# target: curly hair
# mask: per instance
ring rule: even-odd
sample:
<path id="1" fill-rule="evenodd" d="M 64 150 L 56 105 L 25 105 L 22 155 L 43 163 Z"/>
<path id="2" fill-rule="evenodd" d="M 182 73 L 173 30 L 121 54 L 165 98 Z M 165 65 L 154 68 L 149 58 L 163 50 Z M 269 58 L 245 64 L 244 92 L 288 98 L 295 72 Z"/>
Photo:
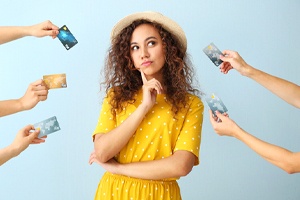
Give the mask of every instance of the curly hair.
<path id="1" fill-rule="evenodd" d="M 105 75 L 105 81 L 101 83 L 106 85 L 106 92 L 111 94 L 111 102 L 112 108 L 111 112 L 115 115 L 117 111 L 121 111 L 125 107 L 127 103 L 132 103 L 135 101 L 134 96 L 143 85 L 140 72 L 135 67 L 130 55 L 130 42 L 131 36 L 136 27 L 142 24 L 151 24 L 157 29 L 165 45 L 165 63 L 162 69 L 163 77 L 163 84 L 166 88 L 166 93 L 167 101 L 171 103 L 173 115 L 175 115 L 183 108 L 187 105 L 187 97 L 188 93 L 196 94 L 200 91 L 192 87 L 192 80 L 194 72 L 188 55 L 180 47 L 178 40 L 171 33 L 167 31 L 159 24 L 154 22 L 150 22 L 146 20 L 137 20 L 122 30 L 119 35 L 112 40 L 112 44 L 108 50 L 108 54 L 106 58 L 104 71 Z"/>

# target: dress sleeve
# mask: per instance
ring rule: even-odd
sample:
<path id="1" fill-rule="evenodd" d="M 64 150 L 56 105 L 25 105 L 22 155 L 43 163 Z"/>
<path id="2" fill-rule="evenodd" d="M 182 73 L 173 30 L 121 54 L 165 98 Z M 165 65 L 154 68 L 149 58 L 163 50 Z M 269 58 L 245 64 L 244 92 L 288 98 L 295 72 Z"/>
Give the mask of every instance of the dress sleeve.
<path id="1" fill-rule="evenodd" d="M 194 154 L 197 158 L 195 161 L 194 165 L 198 165 L 199 163 L 199 155 L 201 139 L 201 133 L 202 129 L 203 117 L 204 106 L 202 102 L 198 97 L 194 97 L 187 112 L 184 122 L 174 149 L 174 151 L 183 150 L 189 151 L 190 152 Z"/>
<path id="2" fill-rule="evenodd" d="M 111 111 L 111 108 L 110 99 L 109 97 L 105 97 L 103 101 L 102 106 L 98 120 L 96 128 L 93 133 L 93 135 L 92 133 L 93 139 L 95 135 L 101 133 L 106 133 L 110 131 L 116 127 L 116 121 Z"/>

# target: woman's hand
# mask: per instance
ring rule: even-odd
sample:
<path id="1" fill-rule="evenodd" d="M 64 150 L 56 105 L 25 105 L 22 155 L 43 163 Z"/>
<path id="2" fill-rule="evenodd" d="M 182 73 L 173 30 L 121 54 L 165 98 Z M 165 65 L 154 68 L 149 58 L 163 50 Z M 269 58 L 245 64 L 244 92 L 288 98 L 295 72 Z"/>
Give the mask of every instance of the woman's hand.
<path id="1" fill-rule="evenodd" d="M 90 155 L 89 162 L 90 165 L 94 163 L 94 162 L 98 164 L 102 167 L 107 171 L 114 174 L 117 174 L 117 169 L 120 164 L 113 158 L 112 158 L 106 162 L 100 162 L 97 158 L 94 150 Z"/>
<path id="2" fill-rule="evenodd" d="M 143 83 L 143 100 L 142 105 L 145 106 L 146 110 L 148 111 L 152 108 L 156 101 L 156 98 L 157 94 L 161 94 L 163 90 L 161 83 L 158 80 L 154 79 L 154 78 L 148 81 L 145 76 L 144 72 L 141 70 L 140 70 Z"/>

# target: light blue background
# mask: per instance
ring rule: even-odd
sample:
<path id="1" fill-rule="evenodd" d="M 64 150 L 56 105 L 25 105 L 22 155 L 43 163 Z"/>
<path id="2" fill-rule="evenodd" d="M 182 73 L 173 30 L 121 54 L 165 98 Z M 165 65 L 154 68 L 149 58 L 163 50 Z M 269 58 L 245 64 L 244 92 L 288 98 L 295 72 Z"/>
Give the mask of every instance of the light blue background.
<path id="1" fill-rule="evenodd" d="M 202 90 L 207 94 L 214 92 L 221 98 L 228 108 L 230 116 L 243 128 L 259 138 L 286 148 L 292 151 L 299 151 L 300 134 L 299 111 L 281 100 L 253 81 L 242 76 L 235 71 L 231 71 L 228 75 L 222 75 L 201 50 L 212 41 L 222 50 L 231 49 L 238 51 L 248 63 L 264 71 L 299 84 L 300 65 L 299 60 L 300 38 L 300 0 L 277 1 L 265 0 L 242 1 L 228 0 L 192 1 L 172 0 L 164 1 L 160 0 L 102 1 L 91 0 L 83 1 L 66 0 L 34 1 L 1 0 L 0 25 L 31 25 L 49 19 L 55 24 L 60 27 L 66 24 L 80 43 L 67 52 L 58 39 L 28 37 L 0 46 L 0 66 L 1 100 L 21 97 L 29 84 L 47 74 L 66 73 L 68 88 L 49 91 L 48 100 L 40 103 L 32 110 L 0 118 L 0 147 L 8 146 L 14 138 L 18 130 L 28 124 L 32 124 L 55 115 L 60 123 L 61 130 L 49 136 L 45 144 L 31 146 L 18 157 L 11 160 L 0 168 L 0 199 L 11 200 L 25 199 L 38 200 L 84 200 L 93 199 L 97 185 L 104 171 L 99 165 L 88 165 L 89 154 L 93 149 L 91 135 L 96 125 L 104 91 L 99 91 L 99 83 L 102 79 L 100 73 L 109 43 L 110 32 L 114 24 L 123 17 L 134 12 L 150 10 L 158 11 L 177 21 L 185 31 L 188 39 L 188 51 L 192 58 Z M 208 118 L 208 108 L 205 102 L 205 109 L 201 148 L 201 163 L 187 176 L 179 180 L 183 199 L 226 200 L 254 200 L 259 199 L 269 200 L 300 199 L 300 174 L 290 175 L 264 160 L 235 138 L 221 137 L 214 133 Z"/>

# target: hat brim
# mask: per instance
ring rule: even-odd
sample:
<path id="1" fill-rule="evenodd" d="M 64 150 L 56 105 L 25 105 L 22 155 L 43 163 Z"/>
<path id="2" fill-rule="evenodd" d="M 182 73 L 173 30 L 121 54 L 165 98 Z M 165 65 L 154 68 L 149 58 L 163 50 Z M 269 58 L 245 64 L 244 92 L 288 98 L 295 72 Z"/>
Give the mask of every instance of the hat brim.
<path id="1" fill-rule="evenodd" d="M 176 37 L 185 53 L 187 46 L 187 40 L 185 34 L 183 30 L 176 22 L 160 13 L 151 11 L 147 11 L 145 12 L 140 12 L 129 15 L 120 20 L 113 28 L 111 32 L 111 42 L 118 35 L 119 35 L 121 31 L 132 23 L 137 20 L 143 19 L 151 22 L 155 22 L 161 25 L 165 29 Z"/>

